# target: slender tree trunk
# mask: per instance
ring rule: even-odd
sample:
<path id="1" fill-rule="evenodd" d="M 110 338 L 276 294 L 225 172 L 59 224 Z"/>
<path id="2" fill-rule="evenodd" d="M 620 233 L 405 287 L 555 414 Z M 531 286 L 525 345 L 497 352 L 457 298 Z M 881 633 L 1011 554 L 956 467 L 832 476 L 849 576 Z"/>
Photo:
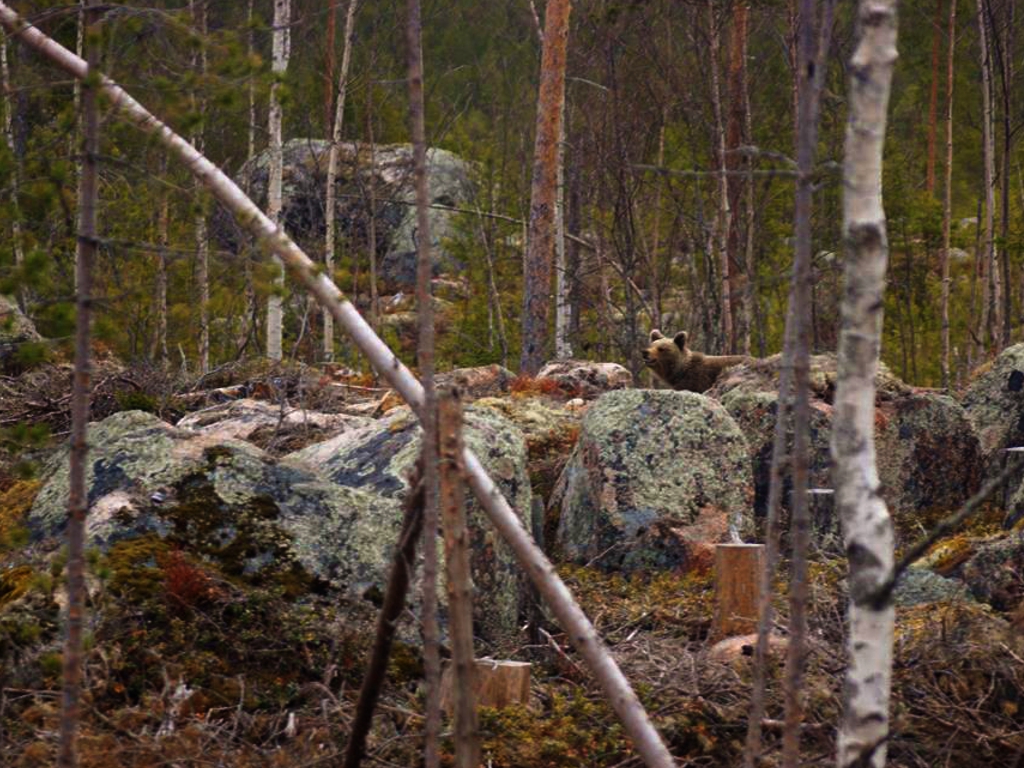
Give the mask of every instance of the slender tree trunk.
<path id="1" fill-rule="evenodd" d="M 838 766 L 881 768 L 885 765 L 895 613 L 890 596 L 877 601 L 878 589 L 893 575 L 894 539 L 892 523 L 881 494 L 874 449 L 875 385 L 881 343 L 883 295 L 888 255 L 886 224 L 882 200 L 882 167 L 888 103 L 896 54 L 896 0 L 860 0 L 858 16 L 860 40 L 850 64 L 850 116 L 847 129 L 844 169 L 844 236 L 846 252 L 845 284 L 838 358 L 838 375 L 831 446 L 834 464 L 836 506 L 842 523 L 845 549 L 849 556 L 849 662 L 844 689 L 844 713 L 838 736 Z"/>
<path id="2" fill-rule="evenodd" d="M 21 171 L 21 162 L 15 147 L 13 128 L 13 112 L 15 102 L 12 89 L 8 61 L 7 35 L 0 34 L 0 86 L 4 95 L 4 112 L 3 125 L 4 137 L 14 161 L 11 177 L 12 230 L 11 234 L 12 244 L 16 267 L 20 268 L 24 261 L 24 253 L 22 241 L 21 216 L 19 201 L 19 194 Z M 22 312 L 26 310 L 26 291 L 20 286 L 17 292 L 17 300 Z"/>
<path id="3" fill-rule="evenodd" d="M 351 48 L 358 0 L 350 0 L 346 15 L 341 68 L 337 85 L 337 101 L 328 156 L 325 215 L 326 226 L 325 247 L 325 268 L 329 276 L 333 276 L 337 221 L 336 204 L 336 184 L 338 172 L 340 141 L 341 141 L 351 53 Z M 334 359 L 334 332 L 333 319 L 329 311 L 324 308 L 322 317 L 323 323 L 324 345 L 323 349 L 324 359 L 330 361 Z M 332 18 L 334 14 L 333 8 L 331 14 Z"/>
<path id="4" fill-rule="evenodd" d="M 749 157 L 741 159 L 737 151 L 742 143 L 750 140 L 747 134 L 749 99 L 747 93 L 746 70 L 749 0 L 733 0 L 732 21 L 729 49 L 729 97 L 730 105 L 726 135 L 728 152 L 725 167 L 734 172 L 751 165 Z M 728 244 L 731 289 L 732 287 L 735 345 L 731 351 L 749 354 L 751 326 L 751 304 L 749 300 L 749 285 L 751 280 L 741 220 L 738 214 L 748 179 L 737 175 L 730 175 L 727 180 L 729 209 L 731 213 Z M 748 205 L 746 227 L 750 226 L 749 217 L 751 212 Z"/>
<path id="5" fill-rule="evenodd" d="M 283 167 L 281 84 L 287 70 L 290 51 L 290 37 L 291 7 L 290 0 L 274 0 L 274 12 L 272 46 L 272 70 L 274 78 L 271 86 L 268 125 L 270 152 L 270 164 L 268 184 L 268 217 L 279 227 L 284 228 L 281 220 Z M 284 289 L 283 273 L 275 277 L 274 287 L 268 299 L 267 326 L 267 358 L 279 362 L 282 358 L 283 317 L 282 293 Z M 278 270 L 284 269 L 279 259 L 275 255 L 274 263 Z"/>
<path id="6" fill-rule="evenodd" d="M 746 277 L 744 299 L 744 308 L 746 327 L 746 332 L 743 338 L 743 354 L 750 355 L 752 350 L 752 336 L 755 319 L 758 315 L 757 272 L 754 237 L 756 220 L 755 197 L 755 186 L 753 170 L 753 159 L 749 157 L 745 161 L 746 172 L 745 183 L 745 267 Z M 746 56 L 744 53 L 742 70 L 745 132 L 745 141 L 752 145 L 754 141 L 746 65 Z M 765 343 L 763 330 L 759 337 L 762 357 Z"/>
<path id="7" fill-rule="evenodd" d="M 652 227 L 652 238 L 649 263 L 652 316 L 651 320 L 654 328 L 662 328 L 661 316 L 663 304 L 662 292 L 661 245 L 661 225 L 664 185 L 664 177 L 659 174 L 657 180 Z M 663 111 L 659 135 L 657 162 L 658 167 L 664 167 L 665 139 L 667 116 L 667 110 Z"/>
<path id="8" fill-rule="evenodd" d="M 327 26 L 325 40 L 325 59 L 324 68 L 323 131 L 326 136 L 331 129 L 332 123 L 332 107 L 334 103 L 336 30 L 337 5 L 336 0 L 326 0 L 327 6 Z"/>
<path id="9" fill-rule="evenodd" d="M 785 685 L 785 719 L 783 733 L 783 765 L 795 766 L 799 759 L 799 729 L 802 713 L 800 691 L 804 660 L 806 581 L 806 555 L 809 533 L 807 489 L 809 420 L 809 373 L 811 266 L 811 219 L 813 196 L 813 167 L 817 142 L 820 95 L 829 45 L 834 2 L 826 0 L 819 29 L 813 0 L 800 0 L 794 72 L 797 92 L 796 144 L 797 178 L 794 213 L 795 246 L 793 275 L 790 290 L 779 385 L 779 404 L 774 434 L 767 515 L 766 560 L 762 575 L 757 647 L 755 651 L 754 682 L 744 761 L 745 768 L 753 768 L 761 752 L 761 723 L 764 713 L 765 667 L 773 613 L 770 599 L 772 580 L 779 557 L 779 521 L 783 482 L 783 466 L 788 462 L 792 472 L 791 526 L 793 555 L 790 603 L 790 634 Z M 787 462 L 786 447 L 791 397 L 793 416 L 793 453 Z"/>
<path id="10" fill-rule="evenodd" d="M 947 388 L 951 386 L 950 370 L 951 354 L 949 309 L 951 289 L 950 258 L 951 240 L 953 152 L 953 99 L 956 15 L 956 0 L 949 0 L 949 12 L 947 36 L 946 109 L 946 142 L 943 220 L 943 245 L 941 265 L 942 279 L 941 311 L 942 325 L 942 387 Z"/>
<path id="11" fill-rule="evenodd" d="M 446 581 L 450 618 L 453 674 L 456 768 L 477 768 L 480 764 L 480 740 L 473 682 L 475 667 L 472 618 L 473 596 L 469 549 L 469 530 L 467 526 L 462 476 L 463 470 L 461 457 L 463 452 L 462 413 L 457 390 L 445 394 L 439 401 L 440 467 L 440 507 L 442 512 L 445 548 Z"/>
<path id="12" fill-rule="evenodd" d="M 803 675 L 805 662 L 806 612 L 810 522 L 808 506 L 809 404 L 809 361 L 812 301 L 812 241 L 813 169 L 817 145 L 820 98 L 832 21 L 833 1 L 826 1 L 820 25 L 816 24 L 816 3 L 812 0 L 800 0 L 799 37 L 798 47 L 799 101 L 797 144 L 797 168 L 798 174 L 794 217 L 795 253 L 791 312 L 795 315 L 793 362 L 794 387 L 791 522 L 791 562 L 789 615 L 789 639 L 784 687 L 785 713 L 783 733 L 783 767 L 796 768 L 799 764 L 800 729 L 803 717 Z"/>
<path id="13" fill-rule="evenodd" d="M 1001 333 L 1001 320 L 1000 277 L 996 261 L 994 237 L 994 157 L 991 60 L 986 4 L 985 0 L 978 0 L 978 21 L 982 82 L 982 117 L 984 208 L 984 236 L 980 275 L 982 304 L 978 337 L 982 348 L 982 357 L 992 353 L 995 340 Z"/>
<path id="14" fill-rule="evenodd" d="M 1009 244 L 1010 232 L 1010 187 L 1011 163 L 1014 133 L 1012 124 L 1014 75 L 1013 64 L 1015 29 L 1015 0 L 1005 0 L 1004 6 L 1003 35 L 1000 47 L 1001 51 L 1000 77 L 1002 101 L 1002 130 L 1001 209 L 1000 238 L 1003 245 L 1001 256 L 1003 300 L 1003 321 L 1001 339 L 1001 347 L 1010 345 L 1012 327 L 1012 303 L 1010 252 Z"/>
<path id="15" fill-rule="evenodd" d="M 205 209 L 205 195 L 202 183 L 196 179 L 194 189 L 194 202 L 197 212 L 195 218 L 195 235 L 197 258 L 196 278 L 199 290 L 199 344 L 198 348 L 200 372 L 204 374 L 210 369 L 209 297 L 209 244 L 207 232 L 207 219 Z M 200 77 L 200 90 L 204 87 L 208 64 L 206 46 L 207 24 L 207 0 L 190 0 L 190 9 L 195 30 L 200 37 L 198 51 L 192 66 L 198 65 Z M 201 91 L 193 93 L 193 108 L 200 117 L 199 126 L 192 140 L 198 151 L 204 152 L 205 140 L 205 133 L 202 121 L 206 111 L 206 101 Z"/>
<path id="16" fill-rule="evenodd" d="M 728 248 L 731 214 L 729 203 L 726 152 L 726 138 L 722 112 L 722 105 L 719 70 L 720 35 L 719 24 L 715 17 L 715 0 L 708 0 L 708 15 L 710 50 L 711 94 L 714 119 L 715 153 L 717 160 L 718 182 L 718 208 L 715 227 L 721 297 L 721 348 L 724 355 L 735 352 L 735 340 L 733 328 L 733 314 L 731 277 L 732 267 Z"/>
<path id="17" fill-rule="evenodd" d="M 166 370 L 169 364 L 167 337 L 168 331 L 168 288 L 169 202 L 167 190 L 161 186 L 159 196 L 157 222 L 157 243 L 159 248 L 156 282 L 156 331 L 153 357 L 159 359 L 163 369 Z M 167 159 L 165 153 L 160 160 L 160 178 L 167 178 Z"/>
<path id="18" fill-rule="evenodd" d="M 109 78 L 102 79 L 102 89 L 112 106 L 126 121 L 155 138 L 182 161 L 194 175 L 205 178 L 211 193 L 265 247 L 271 250 L 287 263 L 292 274 L 324 306 L 329 306 L 336 321 L 350 334 L 355 344 L 422 420 L 425 414 L 424 389 L 412 373 L 379 338 L 329 277 L 323 274 L 294 241 L 265 215 L 231 179 Z M 652 768 L 670 768 L 675 764 L 643 707 L 616 662 L 550 562 L 530 537 L 518 516 L 472 451 L 467 448 L 462 456 L 468 485 L 502 538 L 509 545 L 524 571 L 534 582 L 574 646 L 590 668 L 641 757 Z M 4 1 L 0 0 L 0 23 L 9 31 L 18 31 L 18 39 L 65 72 L 79 79 L 86 76 L 86 63 L 36 28 L 26 24 Z"/>
<path id="19" fill-rule="evenodd" d="M 83 139 L 78 201 L 79 217 L 76 269 L 76 311 L 75 354 L 71 411 L 72 421 L 70 443 L 67 583 L 68 599 L 67 634 L 63 657 L 63 690 L 60 739 L 57 765 L 61 768 L 73 768 L 78 765 L 77 744 L 80 714 L 84 612 L 86 595 L 84 559 L 85 522 L 88 511 L 87 476 L 87 427 L 89 419 L 91 388 L 90 350 L 92 267 L 96 249 L 98 180 L 97 158 L 99 153 L 98 74 L 95 70 L 99 57 L 99 17 L 92 0 L 88 0 L 84 20 L 88 27 L 86 58 L 87 68 L 81 96 Z"/>
<path id="20" fill-rule="evenodd" d="M 570 314 L 569 292 L 570 282 L 567 272 L 565 218 L 565 177 L 564 170 L 566 145 L 565 94 L 564 78 L 559 109 L 563 116 L 560 127 L 557 157 L 556 206 L 555 211 L 556 293 L 555 353 L 556 359 L 568 359 L 572 357 L 572 349 L 569 338 Z"/>
<path id="21" fill-rule="evenodd" d="M 439 483 L 437 460 L 438 453 L 437 406 L 434 378 L 434 321 L 431 284 L 433 266 L 431 249 L 432 240 L 428 210 L 429 204 L 424 104 L 421 9 L 419 0 L 408 0 L 407 48 L 411 133 L 413 146 L 417 233 L 417 271 L 416 298 L 419 332 L 417 360 L 423 385 L 422 438 L 424 505 L 422 612 L 426 690 L 425 768 L 435 768 L 439 765 L 440 709 L 440 644 L 437 613 L 437 585 L 438 573 L 437 546 Z"/>
<path id="22" fill-rule="evenodd" d="M 239 355 L 244 351 L 252 333 L 256 332 L 257 319 L 259 311 L 257 304 L 253 270 L 253 255 L 250 240 L 243 233 L 242 258 L 243 256 L 245 313 L 240 329 L 238 341 Z M 250 73 L 247 83 L 248 111 L 248 124 L 246 164 L 250 163 L 255 154 L 256 109 L 255 80 Z M 246 32 L 247 60 L 252 60 L 254 55 L 254 0 L 248 0 Z M 251 193 L 248 173 L 242 183 L 246 196 Z"/>
<path id="23" fill-rule="evenodd" d="M 936 178 L 937 135 L 937 116 L 940 69 L 943 10 L 943 0 L 936 0 L 933 25 L 931 65 L 931 80 L 930 84 L 927 143 L 926 190 L 930 195 L 934 193 Z M 950 3 L 957 0 L 949 0 Z"/>
<path id="24" fill-rule="evenodd" d="M 524 269 L 524 299 L 521 330 L 522 348 L 519 372 L 535 376 L 545 361 L 548 332 L 548 320 L 555 244 L 554 225 L 557 191 L 558 144 L 561 130 L 567 42 L 571 0 L 549 0 L 546 11 L 537 113 L 534 161 L 526 255 Z"/>
<path id="25" fill-rule="evenodd" d="M 366 131 L 369 153 L 370 181 L 366 188 L 369 214 L 368 229 L 368 259 L 370 302 L 368 313 L 369 323 L 376 333 L 379 329 L 379 301 L 377 281 L 377 252 L 378 248 L 377 219 L 378 214 L 375 183 L 376 175 L 376 150 L 374 128 L 374 102 L 373 85 L 369 82 L 366 103 Z"/>

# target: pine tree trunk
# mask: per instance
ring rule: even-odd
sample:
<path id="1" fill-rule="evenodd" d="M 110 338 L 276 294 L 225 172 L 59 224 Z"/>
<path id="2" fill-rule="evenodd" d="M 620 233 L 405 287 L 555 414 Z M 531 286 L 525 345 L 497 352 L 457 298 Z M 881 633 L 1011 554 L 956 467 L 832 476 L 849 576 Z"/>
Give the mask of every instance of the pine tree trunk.
<path id="1" fill-rule="evenodd" d="M 274 0 L 274 12 L 272 44 L 272 70 L 274 78 L 271 87 L 268 126 L 270 153 L 270 164 L 268 184 L 268 217 L 279 227 L 283 227 L 281 219 L 283 170 L 281 83 L 287 70 L 290 51 L 290 29 L 291 13 L 290 0 Z M 284 288 L 283 273 L 275 277 L 273 290 L 268 298 L 266 356 L 271 360 L 279 362 L 282 358 L 283 316 L 282 295 Z M 273 260 L 280 273 L 283 267 L 279 258 L 274 255 Z"/>
<path id="2" fill-rule="evenodd" d="M 209 298 L 209 246 L 203 184 L 197 180 L 194 189 L 194 203 L 197 212 L 195 218 L 195 237 L 197 257 L 196 274 L 199 292 L 199 337 L 198 348 L 200 373 L 208 373 L 210 366 Z M 198 52 L 193 62 L 193 66 L 198 65 L 200 77 L 200 89 L 204 87 L 208 64 L 208 60 L 206 48 L 207 18 L 206 0 L 190 0 L 190 10 L 196 32 L 200 37 Z M 202 121 L 206 111 L 206 100 L 200 92 L 193 94 L 193 108 L 200 117 L 199 127 L 192 139 L 197 151 L 204 152 L 205 134 Z"/>
<path id="3" fill-rule="evenodd" d="M 1012 124 L 1014 76 L 1013 63 L 1015 31 L 1015 0 L 1006 0 L 1004 7 L 1002 50 L 1000 73 L 1002 97 L 1002 131 L 1003 137 L 1001 179 L 1001 221 L 1000 232 L 1003 245 L 1001 257 L 1002 272 L 1003 314 L 1002 334 L 1000 340 L 1002 348 L 1010 344 L 1012 327 L 1012 303 L 1010 252 L 1009 244 L 1010 232 L 1010 186 L 1011 166 L 1014 132 Z"/>
<path id="4" fill-rule="evenodd" d="M 951 288 L 950 259 L 951 239 L 953 150 L 953 102 L 956 14 L 956 0 L 949 0 L 950 4 L 947 33 L 946 112 L 946 148 L 943 219 L 943 246 L 941 263 L 942 283 L 941 309 L 942 325 L 942 387 L 949 388 L 951 384 L 951 348 L 949 311 Z"/>
<path id="5" fill-rule="evenodd" d="M 63 657 L 63 690 L 59 749 L 57 764 L 60 768 L 75 768 L 78 764 L 77 746 L 80 712 L 84 613 L 86 593 L 84 558 L 85 524 L 88 511 L 87 476 L 88 443 L 87 438 L 91 391 L 91 373 L 90 352 L 92 268 L 96 250 L 97 224 L 99 130 L 98 89 L 93 74 L 99 58 L 98 26 L 100 18 L 92 0 L 87 0 L 83 22 L 89 27 L 86 55 L 87 70 L 81 96 L 83 137 L 78 196 L 79 218 L 76 260 L 76 311 L 75 354 L 72 393 L 68 508 L 67 611 L 67 631 Z"/>
<path id="6" fill-rule="evenodd" d="M 937 133 L 937 116 L 941 50 L 942 27 L 943 13 L 942 15 L 943 0 L 936 0 L 935 12 L 933 22 L 931 65 L 931 80 L 930 84 L 927 141 L 926 191 L 930 194 L 934 193 L 936 178 Z M 957 0 L 949 0 L 950 3 Z"/>
<path id="7" fill-rule="evenodd" d="M 169 364 L 167 337 L 168 331 L 168 257 L 169 235 L 169 201 L 167 189 L 160 188 L 157 218 L 157 243 L 159 248 L 156 282 L 156 330 L 154 344 L 153 357 L 159 359 L 163 369 L 166 370 Z M 165 154 L 161 159 L 160 170 L 160 178 L 167 178 L 167 159 Z"/>
<path id="8" fill-rule="evenodd" d="M 733 317 L 731 275 L 732 269 L 728 246 L 731 216 L 727 178 L 726 139 L 723 117 L 719 70 L 720 36 L 719 24 L 715 17 L 715 0 L 708 0 L 708 12 L 710 59 L 708 63 L 711 73 L 711 95 L 714 119 L 714 134 L 715 138 L 714 153 L 717 159 L 718 183 L 718 207 L 715 225 L 715 242 L 718 253 L 721 309 L 721 347 L 723 355 L 735 352 L 735 341 L 733 329 Z"/>
<path id="9" fill-rule="evenodd" d="M 422 604 L 422 620 L 424 644 L 424 672 L 426 688 L 425 745 L 425 768 L 438 768 L 441 721 L 440 702 L 440 641 L 437 612 L 438 561 L 437 553 L 438 509 L 439 494 L 437 402 L 434 379 L 434 318 L 431 280 L 433 271 L 432 240 L 428 211 L 429 203 L 424 105 L 421 8 L 419 0 L 408 0 L 407 45 L 410 117 L 414 164 L 413 168 L 416 204 L 417 260 L 416 298 L 418 332 L 417 361 L 423 385 L 423 408 L 421 413 L 424 501 Z"/>
<path id="10" fill-rule="evenodd" d="M 896 54 L 896 0 L 861 0 L 858 17 L 861 39 L 850 63 L 850 115 L 846 136 L 843 213 L 846 256 L 845 283 L 838 357 L 838 375 L 831 445 L 833 455 L 836 505 L 842 523 L 845 549 L 849 554 L 849 662 L 844 689 L 844 713 L 838 736 L 838 765 L 883 768 L 886 758 L 895 612 L 890 598 L 877 600 L 878 589 L 892 577 L 894 561 L 894 534 L 891 520 L 881 495 L 874 448 L 875 386 L 881 343 L 883 295 L 888 255 L 886 224 L 882 200 L 882 167 L 888 103 Z"/>
<path id="11" fill-rule="evenodd" d="M 325 268 L 328 275 L 333 277 L 336 242 L 337 215 L 336 210 L 336 184 L 339 160 L 339 149 L 341 141 L 351 53 L 351 48 L 358 0 L 349 0 L 345 26 L 341 69 L 339 73 L 337 88 L 337 101 L 332 130 L 327 170 L 325 216 L 326 222 L 325 251 Z M 334 359 L 334 333 L 333 318 L 328 310 L 324 308 L 322 317 L 323 323 L 323 352 L 325 360 L 330 361 Z"/>
<path id="12" fill-rule="evenodd" d="M 747 134 L 749 99 L 747 93 L 746 70 L 749 6 L 749 0 L 733 0 L 732 23 L 729 50 L 729 93 L 730 107 L 726 134 L 728 152 L 725 167 L 734 172 L 751 165 L 750 158 L 741 159 L 737 151 L 744 141 L 751 142 Z M 730 175 L 727 180 L 729 205 L 731 213 L 728 245 L 733 301 L 734 330 L 736 341 L 735 348 L 729 351 L 749 354 L 752 310 L 749 298 L 749 287 L 752 277 L 746 255 L 746 242 L 742 237 L 744 226 L 750 228 L 750 206 L 747 207 L 745 223 L 739 215 L 740 202 L 748 185 L 749 176 Z"/>
<path id="13" fill-rule="evenodd" d="M 984 238 L 982 247 L 980 280 L 981 286 L 982 306 L 978 336 L 981 346 L 981 357 L 992 354 L 995 340 L 1001 333 L 1000 313 L 1001 309 L 1000 280 L 994 241 L 994 157 L 991 60 L 991 49 L 985 0 L 978 0 L 978 21 L 982 82 L 982 121 L 984 208 Z"/>
<path id="14" fill-rule="evenodd" d="M 571 0 L 549 0 L 546 10 L 536 125 L 535 147 L 526 256 L 524 266 L 524 298 L 521 331 L 522 349 L 519 372 L 535 376 L 544 363 L 548 338 L 548 319 L 555 245 L 554 226 L 557 191 L 558 144 L 561 131 L 567 41 Z"/>
<path id="15" fill-rule="evenodd" d="M 253 270 L 253 254 L 249 238 L 243 235 L 242 254 L 243 262 L 245 311 L 237 342 L 239 356 L 243 353 L 249 342 L 251 334 L 255 334 L 259 310 L 257 304 Z M 247 81 L 248 114 L 246 163 L 250 162 L 255 154 L 256 108 L 255 80 L 251 73 Z M 254 55 L 254 0 L 248 0 L 246 35 L 247 59 L 251 61 Z M 242 183 L 246 196 L 251 193 L 248 175 Z"/>

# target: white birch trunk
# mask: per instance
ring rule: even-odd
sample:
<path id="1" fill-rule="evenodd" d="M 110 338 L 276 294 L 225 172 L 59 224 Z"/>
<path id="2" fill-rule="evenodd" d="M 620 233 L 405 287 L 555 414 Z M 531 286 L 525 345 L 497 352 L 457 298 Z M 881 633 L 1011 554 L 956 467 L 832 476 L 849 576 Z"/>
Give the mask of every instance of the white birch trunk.
<path id="1" fill-rule="evenodd" d="M 831 443 L 837 506 L 842 523 L 845 547 L 849 555 L 849 660 L 844 689 L 844 713 L 838 736 L 838 765 L 883 767 L 886 757 L 895 611 L 890 598 L 877 599 L 877 590 L 889 580 L 894 567 L 894 537 L 891 519 L 881 495 L 874 446 L 875 384 L 881 341 L 883 294 L 888 254 L 885 214 L 882 203 L 882 165 L 888 103 L 896 51 L 896 0 L 860 0 L 858 18 L 861 39 L 850 63 L 850 113 L 846 136 L 843 209 L 846 250 L 845 284 L 838 358 L 838 377 Z"/>
<path id="2" fill-rule="evenodd" d="M 209 297 L 209 242 L 207 230 L 203 185 L 197 179 L 194 191 L 195 214 L 196 277 L 199 293 L 199 331 L 198 352 L 200 373 L 205 374 L 210 370 Z M 200 75 L 201 88 L 207 72 L 208 60 L 206 48 L 207 22 L 206 0 L 190 0 L 190 10 L 196 32 L 201 38 L 197 54 Z M 199 152 L 205 152 L 205 136 L 201 121 L 199 127 L 193 137 L 193 143 Z M 204 115 L 206 110 L 205 98 L 199 93 L 193 93 L 193 107 L 199 115 Z"/>
<path id="3" fill-rule="evenodd" d="M 158 263 L 156 281 L 156 330 L 154 344 L 153 357 L 159 359 L 164 369 L 170 364 L 167 344 L 168 310 L 167 292 L 168 288 L 169 204 L 168 193 L 165 187 L 160 187 L 157 222 Z M 167 177 L 167 162 L 166 155 L 161 159 L 160 170 L 161 179 Z"/>
<path id="4" fill-rule="evenodd" d="M 274 10 L 272 48 L 272 71 L 274 79 L 271 86 L 268 125 L 270 152 L 270 164 L 268 186 L 268 204 L 267 215 L 275 225 L 280 225 L 282 201 L 283 165 L 282 138 L 282 107 L 280 99 L 281 82 L 287 70 L 290 48 L 290 0 L 274 0 Z M 273 289 L 268 299 L 266 354 L 270 360 L 278 361 L 282 359 L 283 314 L 282 297 L 284 280 L 283 272 L 275 277 Z M 283 271 L 283 263 L 275 254 L 274 265 Z"/>
<path id="5" fill-rule="evenodd" d="M 557 359 L 570 359 L 573 353 L 569 338 L 570 320 L 570 309 L 569 294 L 570 282 L 567 274 L 564 199 L 564 167 L 566 132 L 565 107 L 565 84 L 563 79 L 560 110 L 563 116 L 560 126 L 559 141 L 557 153 L 555 226 L 556 232 L 555 248 L 556 260 L 556 294 L 555 355 Z"/>
<path id="6" fill-rule="evenodd" d="M 330 308 L 335 319 L 350 335 L 354 343 L 419 416 L 423 411 L 423 388 L 412 373 L 374 333 L 356 309 L 283 230 L 269 219 L 224 173 L 110 79 L 102 76 L 100 88 L 109 100 L 110 108 L 142 131 L 154 136 L 185 164 L 191 173 L 202 179 L 213 196 L 229 210 L 239 223 L 288 264 L 291 273 L 322 305 Z M 466 479 L 492 523 L 516 555 L 526 574 L 532 579 L 580 655 L 589 666 L 642 758 L 651 768 L 671 768 L 676 765 L 636 695 L 596 631 L 548 559 L 532 539 L 519 518 L 473 452 L 467 448 L 463 451 Z M 33 26 L 28 26 L 6 3 L 0 0 L 0 25 L 18 33 L 20 41 L 78 80 L 86 76 L 86 63 Z"/>
<path id="7" fill-rule="evenodd" d="M 328 275 L 333 277 L 336 242 L 336 182 L 338 173 L 339 149 L 342 133 L 354 24 L 358 0 L 350 0 L 347 11 L 343 45 L 342 61 L 338 79 L 338 95 L 328 158 L 325 215 L 326 225 L 325 248 L 325 268 Z M 331 313 L 325 308 L 323 312 L 323 353 L 325 361 L 332 361 L 334 357 L 334 328 Z"/>

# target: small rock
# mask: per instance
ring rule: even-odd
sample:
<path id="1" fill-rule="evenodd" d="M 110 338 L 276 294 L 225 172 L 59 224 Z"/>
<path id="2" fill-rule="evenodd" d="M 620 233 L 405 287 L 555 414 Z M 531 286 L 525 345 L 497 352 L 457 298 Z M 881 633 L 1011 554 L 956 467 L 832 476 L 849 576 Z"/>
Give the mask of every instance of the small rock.
<path id="1" fill-rule="evenodd" d="M 439 390 L 444 387 L 454 386 L 458 388 L 461 398 L 466 402 L 486 397 L 494 397 L 508 392 L 515 375 L 507 369 L 497 364 L 468 368 L 460 368 L 440 374 L 436 378 L 436 384 Z"/>
<path id="2" fill-rule="evenodd" d="M 925 568 L 913 567 L 906 571 L 898 581 L 893 595 L 895 604 L 902 608 L 931 603 L 961 600 L 973 600 L 964 582 L 954 579 L 944 577 Z"/>

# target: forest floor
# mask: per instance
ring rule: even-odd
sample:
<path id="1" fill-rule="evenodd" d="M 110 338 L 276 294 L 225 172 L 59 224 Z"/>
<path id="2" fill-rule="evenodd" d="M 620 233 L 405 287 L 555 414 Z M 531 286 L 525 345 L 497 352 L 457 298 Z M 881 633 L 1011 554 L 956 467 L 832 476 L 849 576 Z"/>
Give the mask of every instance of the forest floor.
<path id="1" fill-rule="evenodd" d="M 340 764 L 375 623 L 375 605 L 312 593 L 297 594 L 285 584 L 243 585 L 151 537 L 90 554 L 88 566 L 92 597 L 87 635 L 86 684 L 80 746 L 82 768 L 164 766 L 327 766 Z M 681 766 L 733 766 L 741 763 L 751 689 L 750 648 L 726 658 L 710 654 L 714 588 L 709 572 L 619 575 L 564 564 L 558 569 L 613 652 Z M 1017 618 L 965 599 L 898 609 L 889 764 L 895 766 L 1024 766 L 1024 636 Z M 17 526 L 39 487 L 24 461 L 66 435 L 67 371 L 56 366 L 0 380 L 0 426 L 31 420 L 49 431 L 7 430 L 0 467 L 0 764 L 21 768 L 53 765 L 59 727 L 61 671 L 59 616 L 63 562 L 59 555 L 45 566 L 19 559 L 28 544 Z M 530 704 L 480 713 L 485 765 L 495 768 L 615 767 L 642 765 L 583 663 L 554 624 L 524 630 L 521 646 L 509 657 L 533 662 Z M 815 552 L 810 572 L 810 632 L 804 700 L 803 765 L 832 764 L 846 656 L 844 646 L 845 560 L 826 552 Z M 154 371 L 130 370 L 102 360 L 97 364 L 95 418 L 132 407 L 152 410 L 170 421 L 206 403 L 201 393 L 234 386 L 270 400 L 303 392 L 311 407 L 332 407 L 309 383 L 325 373 L 238 366 L 186 384 Z M 409 641 L 396 645 L 364 765 L 413 766 L 421 764 L 423 698 L 421 649 Z M 781 730 L 781 658 L 770 659 L 763 765 L 775 765 Z M 997 512 L 981 514 L 946 547 L 945 562 L 955 563 L 973 539 L 992 536 Z M 349 381 L 364 403 L 387 398 L 369 380 Z M 443 765 L 452 765 L 449 723 L 445 723 Z M 778 631 L 784 635 L 787 610 L 780 596 Z"/>

